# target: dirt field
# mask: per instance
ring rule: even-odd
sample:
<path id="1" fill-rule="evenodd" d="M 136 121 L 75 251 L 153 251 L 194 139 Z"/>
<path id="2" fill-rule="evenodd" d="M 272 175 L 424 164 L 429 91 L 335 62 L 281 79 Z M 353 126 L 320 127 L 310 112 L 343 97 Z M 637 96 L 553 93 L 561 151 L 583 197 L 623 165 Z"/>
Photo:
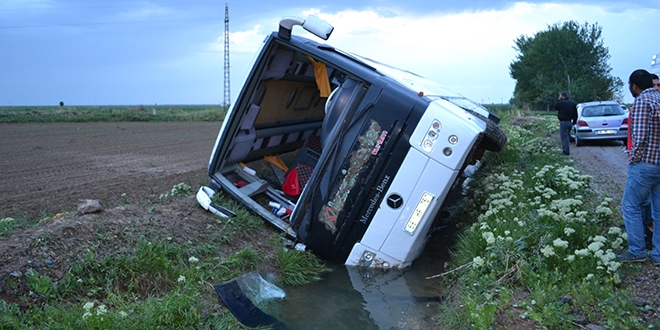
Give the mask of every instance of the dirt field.
<path id="1" fill-rule="evenodd" d="M 169 191 L 174 184 L 185 182 L 195 186 L 208 183 L 206 168 L 221 122 L 122 122 L 117 123 L 59 123 L 37 124 L 0 124 L 0 171 L 3 180 L 0 186 L 0 218 L 11 215 L 14 207 L 31 219 L 41 217 L 43 211 L 55 213 L 75 210 L 80 199 L 98 199 L 107 206 L 121 204 L 123 192 L 133 202 Z"/>
<path id="2" fill-rule="evenodd" d="M 124 123 L 84 123 L 18 124 L 0 125 L 0 171 L 2 178 L 0 189 L 1 218 L 12 216 L 26 216 L 34 226 L 23 227 L 0 239 L 0 299 L 10 303 L 17 303 L 23 308 L 42 303 L 43 296 L 31 294 L 21 275 L 31 269 L 56 281 L 62 280 L 72 264 L 84 256 L 91 248 L 98 260 L 119 255 L 134 247 L 141 238 L 166 239 L 180 245 L 185 244 L 200 246 L 213 240 L 224 226 L 210 213 L 199 206 L 194 195 L 199 186 L 209 182 L 206 167 L 220 126 L 219 122 L 198 122 L 146 123 L 128 122 Z M 80 199 L 99 199 L 104 207 L 104 211 L 78 216 L 71 214 L 58 215 L 57 212 L 75 212 Z M 266 227 L 256 235 L 264 240 L 251 242 L 251 246 L 264 255 L 273 254 L 272 247 L 266 242 L 279 233 L 273 229 Z M 186 197 L 159 199 L 160 194 L 171 192 L 172 186 L 183 182 L 191 184 L 193 191 Z M 223 252 L 230 254 L 243 246 L 245 237 L 237 235 L 236 240 L 222 246 Z M 210 306 L 217 306 L 217 296 L 212 289 L 202 295 Z M 261 265 L 260 269 L 269 270 L 270 265 Z M 21 278 L 20 285 L 11 285 Z M 125 192 L 128 201 L 121 198 Z"/>

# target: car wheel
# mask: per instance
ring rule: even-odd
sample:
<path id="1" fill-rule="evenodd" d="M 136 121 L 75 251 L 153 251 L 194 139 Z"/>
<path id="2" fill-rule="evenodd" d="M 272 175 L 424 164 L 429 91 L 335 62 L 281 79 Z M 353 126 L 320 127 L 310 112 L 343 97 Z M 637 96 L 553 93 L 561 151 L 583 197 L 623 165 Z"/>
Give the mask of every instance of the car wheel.
<path id="1" fill-rule="evenodd" d="M 569 133 L 569 142 L 571 142 L 575 141 L 575 137 L 576 135 L 575 131 L 575 127 L 574 124 L 571 128 L 570 132 Z"/>
<path id="2" fill-rule="evenodd" d="M 583 145 L 584 143 L 583 141 L 579 139 L 578 135 L 576 133 L 575 138 L 575 143 L 576 147 L 579 147 Z"/>
<path id="3" fill-rule="evenodd" d="M 624 143 L 622 144 L 627 147 L 628 143 L 628 139 L 627 138 L 625 139 L 620 140 Z"/>
<path id="4" fill-rule="evenodd" d="M 480 147 L 486 150 L 494 152 L 499 152 L 503 148 L 506 143 L 507 139 L 507 135 L 496 123 L 480 114 L 474 111 L 466 110 L 471 114 L 477 117 L 483 121 L 487 124 L 486 129 L 484 132 L 484 137 L 480 143 Z"/>

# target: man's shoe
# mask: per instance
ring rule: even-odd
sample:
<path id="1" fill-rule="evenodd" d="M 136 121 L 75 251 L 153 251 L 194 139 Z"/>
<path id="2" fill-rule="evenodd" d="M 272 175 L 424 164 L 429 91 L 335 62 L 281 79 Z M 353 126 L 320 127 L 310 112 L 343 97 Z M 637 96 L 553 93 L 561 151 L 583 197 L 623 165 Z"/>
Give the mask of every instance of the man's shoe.
<path id="1" fill-rule="evenodd" d="M 647 252 L 648 259 L 649 257 L 653 263 L 655 267 L 660 267 L 660 260 L 658 261 L 655 260 L 651 255 L 651 251 Z"/>
<path id="2" fill-rule="evenodd" d="M 642 262 L 646 261 L 647 257 L 646 255 L 642 256 L 638 256 L 631 253 L 632 252 L 627 251 L 627 252 L 620 254 L 616 255 L 616 259 L 621 262 Z"/>

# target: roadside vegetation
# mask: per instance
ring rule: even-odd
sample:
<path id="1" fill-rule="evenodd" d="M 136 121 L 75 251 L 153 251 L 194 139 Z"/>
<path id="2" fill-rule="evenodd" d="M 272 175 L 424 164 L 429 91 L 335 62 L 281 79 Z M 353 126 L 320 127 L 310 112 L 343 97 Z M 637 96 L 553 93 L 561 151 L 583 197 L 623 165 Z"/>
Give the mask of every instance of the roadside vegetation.
<path id="1" fill-rule="evenodd" d="M 590 177 L 578 172 L 559 151 L 555 135 L 558 127 L 554 113 L 523 111 L 502 106 L 490 108 L 502 116 L 501 126 L 507 131 L 509 140 L 502 152 L 486 154 L 481 167 L 468 182 L 469 191 L 466 199 L 453 214 L 451 220 L 458 225 L 459 238 L 452 248 L 452 259 L 445 272 L 430 280 L 450 289 L 447 301 L 441 305 L 434 321 L 443 329 L 539 328 L 552 329 L 578 329 L 594 323 L 612 329 L 658 328 L 642 321 L 642 314 L 655 306 L 635 307 L 624 281 L 638 271 L 639 265 L 620 265 L 614 255 L 628 246 L 614 199 L 594 193 L 589 187 Z M 219 307 L 213 286 L 254 271 L 270 272 L 279 276 L 275 284 L 286 286 L 302 285 L 318 279 L 328 268 L 310 252 L 283 249 L 284 237 L 267 228 L 262 220 L 222 194 L 215 202 L 236 211 L 237 218 L 218 219 L 207 227 L 203 237 L 173 238 L 125 222 L 115 231 L 99 231 L 95 240 L 87 241 L 82 253 L 69 252 L 74 260 L 57 280 L 36 267 L 1 278 L 0 295 L 12 299 L 0 299 L 0 329 L 245 329 L 226 308 Z M 74 213 L 46 210 L 42 219 L 26 219 L 18 210 L 15 216 L 0 219 L 0 241 L 18 230 L 41 227 L 55 220 L 76 220 Z M 139 212 L 149 215 L 159 206 L 193 197 L 193 188 L 183 183 L 139 206 Z M 45 249 L 57 243 L 45 235 L 24 243 L 30 249 Z M 125 237 L 119 249 L 110 251 L 103 248 L 119 237 Z M 25 121 L 41 121 L 42 116 L 24 114 Z M 129 196 L 121 195 L 125 206 L 134 205 Z M 49 121 L 58 121 L 68 115 L 53 115 Z M 120 120 L 109 111 L 106 120 Z M 93 121 L 94 115 L 78 121 Z M 208 111 L 220 111 L 209 106 Z M 7 118 L 2 107 L 3 121 Z"/>
<path id="2" fill-rule="evenodd" d="M 626 235 L 620 226 L 621 217 L 612 198 L 595 194 L 589 186 L 591 177 L 578 172 L 565 156 L 560 155 L 557 138 L 550 137 L 559 130 L 553 112 L 537 113 L 512 111 L 505 113 L 501 124 L 507 132 L 509 139 L 504 150 L 496 154 L 487 154 L 482 167 L 469 182 L 469 196 L 452 218 L 462 227 L 457 244 L 452 249 L 452 259 L 447 272 L 438 277 L 453 291 L 448 304 L 442 306 L 436 322 L 450 329 L 489 329 L 496 325 L 506 328 L 574 329 L 596 324 L 612 329 L 638 329 L 655 327 L 642 322 L 641 315 L 647 310 L 635 306 L 621 280 L 639 269 L 639 265 L 623 265 L 616 260 L 615 254 L 627 248 Z"/>
<path id="3" fill-rule="evenodd" d="M 224 119 L 227 107 L 218 105 L 158 105 L 148 106 L 140 105 L 138 106 L 20 106 L 0 107 L 0 123 L 53 122 L 99 122 L 104 121 L 108 122 L 131 121 L 220 121 Z"/>
<path id="4" fill-rule="evenodd" d="M 167 228 L 160 228 L 150 217 L 151 229 L 139 222 L 140 217 L 119 220 L 122 225 L 114 229 L 115 220 L 96 220 L 97 233 L 85 238 L 82 246 L 71 246 L 66 256 L 56 256 L 44 252 L 44 262 L 33 260 L 34 268 L 14 272 L 0 279 L 0 329 L 248 329 L 239 323 L 229 310 L 220 306 L 214 286 L 252 272 L 263 273 L 277 285 L 284 286 L 302 285 L 318 279 L 328 269 L 317 257 L 306 251 L 284 249 L 284 237 L 266 226 L 262 220 L 225 196 L 219 196 L 214 202 L 234 209 L 238 215 L 233 218 L 221 218 L 209 215 L 209 219 L 200 221 L 206 225 L 205 231 L 197 236 L 174 237 L 165 235 Z M 74 213 L 58 213 L 36 221 L 22 218 L 5 218 L 0 221 L 0 239 L 8 237 L 19 230 L 45 226 L 56 221 L 76 221 Z M 133 205 L 131 213 L 155 214 L 157 208 L 190 199 L 193 192 L 190 185 L 182 182 L 145 205 Z M 54 250 L 61 244 L 71 244 L 71 241 L 62 241 L 46 233 L 26 242 L 25 249 Z M 67 266 L 62 278 L 56 279 L 49 276 L 51 265 L 67 260 L 75 260 Z M 132 203 L 126 197 L 123 208 Z"/>

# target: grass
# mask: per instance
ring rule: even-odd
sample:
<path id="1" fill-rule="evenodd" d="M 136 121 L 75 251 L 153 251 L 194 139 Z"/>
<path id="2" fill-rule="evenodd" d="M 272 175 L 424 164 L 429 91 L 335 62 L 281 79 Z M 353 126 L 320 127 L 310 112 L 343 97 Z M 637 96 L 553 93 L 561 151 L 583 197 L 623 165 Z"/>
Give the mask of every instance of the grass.
<path id="1" fill-rule="evenodd" d="M 96 122 L 143 121 L 219 121 L 223 120 L 227 110 L 225 106 L 213 105 L 160 105 L 146 106 L 141 105 L 137 106 L 64 106 L 60 107 L 52 106 L 20 106 L 0 107 L 0 123 L 17 123 L 38 122 L 42 123 L 55 122 Z"/>
<path id="2" fill-rule="evenodd" d="M 452 217 L 462 226 L 460 237 L 453 249 L 449 272 L 443 278 L 445 285 L 454 287 L 456 293 L 449 304 L 443 306 L 436 319 L 438 323 L 452 329 L 466 328 L 489 329 L 495 326 L 509 327 L 503 319 L 523 324 L 528 328 L 573 329 L 586 325 L 584 320 L 618 329 L 643 328 L 641 310 L 633 305 L 628 292 L 621 286 L 627 270 L 615 259 L 615 254 L 627 247 L 625 234 L 619 226 L 620 217 L 611 198 L 595 194 L 589 187 L 590 177 L 580 173 L 568 163 L 566 157 L 560 156 L 559 142 L 549 136 L 558 130 L 558 123 L 552 113 L 509 112 L 503 115 L 501 126 L 507 131 L 509 138 L 506 148 L 497 154 L 487 154 L 484 165 L 470 181 L 470 197 Z"/>
<path id="3" fill-rule="evenodd" d="M 7 276 L 1 294 L 15 297 L 19 301 L 12 303 L 0 299 L 0 329 L 239 329 L 245 329 L 226 308 L 219 308 L 213 285 L 225 282 L 249 272 L 263 270 L 264 265 L 280 279 L 275 285 L 300 285 L 317 279 L 327 268 L 320 260 L 309 252 L 283 250 L 283 237 L 275 235 L 273 239 L 260 245 L 231 246 L 263 235 L 266 225 L 262 220 L 222 194 L 215 202 L 236 210 L 237 218 L 215 220 L 222 225 L 220 230 L 208 230 L 202 241 L 192 237 L 185 242 L 147 231 L 111 254 L 102 244 L 116 244 L 111 242 L 90 244 L 86 253 L 67 267 L 66 275 L 59 281 L 39 272 L 37 267 Z M 177 184 L 156 203 L 167 203 L 178 198 L 188 198 L 193 193 L 188 184 Z M 25 221 L 5 218 L 1 223 L 7 235 L 12 233 L 11 227 L 21 224 Z M 34 246 L 47 247 L 50 242 L 40 241 Z M 263 249 L 281 252 L 265 254 Z"/>

